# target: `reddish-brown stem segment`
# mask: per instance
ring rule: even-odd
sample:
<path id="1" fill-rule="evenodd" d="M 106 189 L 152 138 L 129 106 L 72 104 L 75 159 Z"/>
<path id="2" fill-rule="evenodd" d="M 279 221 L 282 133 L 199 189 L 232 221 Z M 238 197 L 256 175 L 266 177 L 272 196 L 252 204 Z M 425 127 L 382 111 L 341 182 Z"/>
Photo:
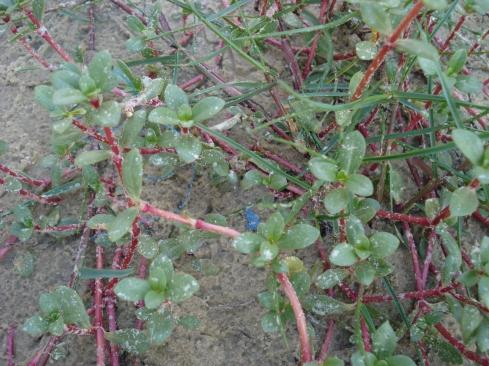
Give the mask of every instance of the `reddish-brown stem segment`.
<path id="1" fill-rule="evenodd" d="M 441 335 L 453 346 L 462 354 L 468 359 L 477 363 L 484 366 L 489 366 L 489 359 L 481 356 L 474 352 L 467 349 L 463 343 L 453 336 L 451 332 L 440 323 L 433 325 Z"/>
<path id="2" fill-rule="evenodd" d="M 24 6 L 23 10 L 26 15 L 35 27 L 37 34 L 43 38 L 63 59 L 64 61 L 69 62 L 73 62 L 73 60 L 69 54 L 55 41 L 49 32 L 44 25 L 40 22 L 40 20 L 35 17 L 32 11 L 25 7 Z"/>
<path id="3" fill-rule="evenodd" d="M 371 352 L 372 348 L 370 339 L 370 335 L 368 329 L 365 319 L 362 316 L 361 321 L 361 330 L 364 348 L 366 352 Z"/>
<path id="4" fill-rule="evenodd" d="M 16 326 L 13 322 L 12 324 L 9 324 L 7 332 L 6 351 L 7 362 L 7 366 L 15 366 L 14 358 L 15 356 L 15 340 Z"/>
<path id="5" fill-rule="evenodd" d="M 302 363 L 306 363 L 312 361 L 312 349 L 310 345 L 306 319 L 300 302 L 294 289 L 289 279 L 285 273 L 277 273 L 277 279 L 281 285 L 282 289 L 289 300 L 293 310 L 295 316 L 297 329 L 298 329 L 300 345 L 301 347 L 301 359 Z"/>
<path id="6" fill-rule="evenodd" d="M 33 200 L 42 204 L 51 205 L 57 205 L 61 200 L 61 198 L 57 197 L 50 197 L 46 198 L 29 191 L 23 188 L 21 188 L 17 193 L 22 196 L 26 197 L 28 199 Z M 6 184 L 7 182 L 2 178 L 0 178 L 0 185 Z"/>
<path id="7" fill-rule="evenodd" d="M 187 225 L 196 229 L 217 233 L 222 235 L 234 238 L 240 235 L 240 232 L 236 230 L 231 228 L 213 224 L 204 221 L 199 219 L 195 219 L 157 208 L 153 206 L 147 202 L 141 201 L 139 206 L 141 211 L 145 213 L 163 218 L 169 221 L 181 223 Z"/>
<path id="8" fill-rule="evenodd" d="M 415 224 L 423 226 L 431 226 L 431 222 L 427 217 L 417 216 L 399 213 L 392 212 L 383 210 L 379 210 L 376 214 L 377 217 L 382 218 L 388 219 L 390 220 L 403 222 L 411 224 Z"/>
<path id="9" fill-rule="evenodd" d="M 26 176 L 21 173 L 18 173 L 3 164 L 0 163 L 0 171 L 1 171 L 17 179 L 23 183 L 36 187 L 44 188 L 50 185 L 50 181 L 48 180 L 38 179 L 34 179 Z"/>
<path id="10" fill-rule="evenodd" d="M 105 340 L 103 326 L 103 286 L 101 277 L 95 280 L 95 286 L 94 293 L 95 302 L 94 306 L 95 310 L 95 320 L 94 325 L 96 329 L 96 358 L 97 366 L 105 366 Z M 96 246 L 96 269 L 103 269 L 103 248 L 100 246 Z"/>
<path id="11" fill-rule="evenodd" d="M 414 238 L 408 223 L 404 222 L 403 224 L 404 230 L 408 244 L 409 249 L 411 253 L 412 261 L 415 277 L 417 290 L 419 291 L 423 290 L 423 285 L 422 274 L 420 269 L 418 253 L 415 245 Z"/>
<path id="12" fill-rule="evenodd" d="M 410 25 L 412 22 L 418 15 L 424 6 L 422 1 L 417 1 L 411 9 L 401 21 L 400 23 L 382 47 L 370 64 L 352 96 L 353 101 L 358 99 L 362 96 L 364 91 L 367 87 L 378 68 L 382 65 L 389 51 L 394 47 L 396 42 Z"/>
<path id="13" fill-rule="evenodd" d="M 333 339 L 334 331 L 335 327 L 335 323 L 334 319 L 329 321 L 328 329 L 326 333 L 325 339 L 322 346 L 319 354 L 317 358 L 317 361 L 322 362 L 324 362 L 327 358 L 330 346 Z"/>

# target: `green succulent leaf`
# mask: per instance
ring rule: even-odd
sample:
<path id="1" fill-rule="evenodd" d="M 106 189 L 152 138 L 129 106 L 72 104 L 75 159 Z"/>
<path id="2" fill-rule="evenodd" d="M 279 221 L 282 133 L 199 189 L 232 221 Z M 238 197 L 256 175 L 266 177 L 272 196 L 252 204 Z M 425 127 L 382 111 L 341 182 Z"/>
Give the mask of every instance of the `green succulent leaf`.
<path id="1" fill-rule="evenodd" d="M 367 197 L 373 194 L 373 185 L 370 179 L 364 175 L 358 174 L 353 174 L 347 178 L 346 183 L 346 187 L 350 192 L 359 196 Z"/>
<path id="2" fill-rule="evenodd" d="M 339 151 L 338 160 L 340 168 L 350 174 L 356 173 L 361 164 L 363 159 L 365 155 L 366 147 L 366 143 L 364 138 L 362 134 L 358 131 L 354 131 L 347 134 L 344 139 Z"/>
<path id="3" fill-rule="evenodd" d="M 169 84 L 166 88 L 164 93 L 164 97 L 167 107 L 175 111 L 177 111 L 180 106 L 189 104 L 188 98 L 186 94 L 182 89 L 177 86 L 173 84 Z"/>
<path id="4" fill-rule="evenodd" d="M 328 269 L 316 278 L 316 284 L 319 288 L 324 289 L 328 289 L 334 287 L 340 283 L 348 276 L 348 272 L 342 269 Z"/>
<path id="5" fill-rule="evenodd" d="M 142 189 L 143 165 L 143 160 L 141 155 L 138 149 L 132 149 L 129 153 L 125 154 L 123 161 L 122 168 L 122 178 L 124 187 L 131 198 L 137 201 L 140 197 Z"/>
<path id="6" fill-rule="evenodd" d="M 259 235 L 260 234 L 272 243 L 277 241 L 281 238 L 284 233 L 285 226 L 285 222 L 283 217 L 279 212 L 275 212 L 270 216 L 266 222 L 260 223 L 257 230 Z"/>
<path id="7" fill-rule="evenodd" d="M 360 6 L 361 15 L 363 20 L 368 26 L 385 35 L 389 35 L 392 31 L 392 26 L 390 17 L 383 6 L 379 5 L 376 3 L 369 2 L 367 3 L 361 3 Z"/>
<path id="8" fill-rule="evenodd" d="M 338 266 L 343 266 L 345 267 L 350 266 L 357 262 L 358 259 L 355 253 L 355 249 L 352 245 L 345 243 L 340 243 L 334 247 L 330 254 L 329 258 L 331 263 Z"/>
<path id="9" fill-rule="evenodd" d="M 166 314 L 162 314 L 158 312 L 154 312 L 151 316 L 147 321 L 147 325 L 148 333 L 149 340 L 152 345 L 162 345 L 172 333 L 175 327 L 175 324 L 172 318 Z"/>
<path id="10" fill-rule="evenodd" d="M 481 163 L 484 152 L 484 145 L 481 139 L 474 133 L 470 131 L 463 129 L 455 129 L 452 133 L 453 140 L 456 145 L 470 162 L 475 165 L 479 165 Z"/>
<path id="11" fill-rule="evenodd" d="M 96 53 L 88 66 L 90 76 L 95 82 L 98 88 L 102 90 L 107 90 L 108 82 L 111 77 L 112 73 L 112 56 L 107 50 Z"/>
<path id="12" fill-rule="evenodd" d="M 333 182 L 336 180 L 336 176 L 338 168 L 335 164 L 329 162 L 322 158 L 314 158 L 309 161 L 309 167 L 313 175 L 317 178 L 326 182 Z"/>
<path id="13" fill-rule="evenodd" d="M 318 239 L 320 234 L 318 229 L 310 225 L 306 224 L 297 224 L 290 228 L 286 233 L 284 237 L 279 240 L 278 244 L 281 249 L 301 249 L 307 247 L 311 245 Z"/>
<path id="14" fill-rule="evenodd" d="M 180 122 L 179 118 L 174 110 L 166 107 L 157 107 L 150 112 L 148 116 L 149 121 L 155 123 L 161 124 L 169 126 L 174 126 L 179 124 Z"/>
<path id="15" fill-rule="evenodd" d="M 479 202 L 476 191 L 468 187 L 460 187 L 451 194 L 449 207 L 450 207 L 450 215 L 456 217 L 469 215 L 476 211 L 479 204 Z"/>
<path id="16" fill-rule="evenodd" d="M 324 204 L 327 210 L 332 214 L 337 214 L 343 210 L 347 207 L 350 200 L 350 194 L 348 190 L 344 188 L 339 188 L 329 192 L 326 196 L 324 200 Z"/>
<path id="17" fill-rule="evenodd" d="M 108 234 L 110 241 L 115 242 L 122 238 L 123 236 L 131 230 L 132 223 L 136 218 L 139 212 L 139 210 L 135 207 L 131 207 L 119 213 L 112 221 L 108 223 L 107 228 Z"/>
<path id="18" fill-rule="evenodd" d="M 355 267 L 355 274 L 357 279 L 359 283 L 363 285 L 368 286 L 373 282 L 376 276 L 376 269 L 367 261 L 366 261 L 358 263 Z"/>
<path id="19" fill-rule="evenodd" d="M 122 112 L 121 105 L 115 101 L 109 101 L 102 103 L 101 107 L 94 113 L 94 123 L 102 127 L 116 127 L 119 123 L 121 118 Z"/>
<path id="20" fill-rule="evenodd" d="M 371 245 L 370 250 L 373 256 L 380 258 L 384 258 L 393 254 L 397 249 L 400 243 L 398 238 L 392 234 L 385 232 L 375 232 L 370 238 L 370 243 Z"/>
<path id="21" fill-rule="evenodd" d="M 149 349 L 150 345 L 148 338 L 145 332 L 137 329 L 125 329 L 121 330 L 118 330 L 114 332 L 105 332 L 105 338 L 109 341 L 120 346 L 125 350 L 130 353 L 139 355 L 145 353 Z"/>
<path id="22" fill-rule="evenodd" d="M 192 136 L 183 136 L 177 139 L 176 146 L 176 150 L 179 157 L 182 161 L 186 163 L 190 163 L 198 159 L 201 153 L 202 147 L 200 141 L 196 138 Z"/>
<path id="23" fill-rule="evenodd" d="M 119 298 L 126 301 L 136 302 L 143 299 L 150 288 L 148 281 L 135 277 L 123 278 L 115 287 L 114 291 Z"/>
<path id="24" fill-rule="evenodd" d="M 36 314 L 25 321 L 22 327 L 22 330 L 27 333 L 33 337 L 38 337 L 44 334 L 48 331 L 49 326 L 49 322 L 42 317 L 38 314 Z"/>
<path id="25" fill-rule="evenodd" d="M 259 250 L 262 239 L 259 235 L 249 232 L 245 232 L 240 235 L 234 240 L 232 245 L 235 249 L 241 253 L 246 254 L 250 254 L 258 251 Z"/>
<path id="26" fill-rule="evenodd" d="M 266 314 L 262 316 L 261 321 L 261 326 L 264 332 L 269 333 L 274 333 L 279 331 L 283 327 L 280 315 L 274 312 L 267 312 Z"/>
<path id="27" fill-rule="evenodd" d="M 151 310 L 156 309 L 162 304 L 165 298 L 165 297 L 164 293 L 155 291 L 154 290 L 150 290 L 145 294 L 144 299 L 144 303 L 146 308 Z"/>
<path id="28" fill-rule="evenodd" d="M 396 44 L 396 48 L 401 51 L 416 56 L 436 62 L 438 61 L 439 57 L 437 49 L 432 45 L 426 41 L 419 40 L 415 39 L 399 39 Z"/>
<path id="29" fill-rule="evenodd" d="M 181 302 L 186 300 L 190 298 L 194 293 L 198 291 L 199 285 L 195 278 L 188 274 L 181 273 L 177 273 L 173 275 L 173 276 L 171 281 L 169 285 L 169 289 L 168 296 L 171 301 L 176 302 Z"/>
<path id="30" fill-rule="evenodd" d="M 64 89 L 59 89 L 54 92 L 52 98 L 52 103 L 57 106 L 63 106 L 76 104 L 81 103 L 87 100 L 85 96 L 80 90 L 72 88 L 62 88 Z"/>
<path id="31" fill-rule="evenodd" d="M 66 286 L 59 286 L 54 292 L 56 296 L 58 304 L 62 314 L 65 324 L 75 324 L 83 328 L 87 328 L 90 327 L 90 320 L 85 308 L 83 302 L 80 297 L 76 291 Z"/>
<path id="32" fill-rule="evenodd" d="M 82 166 L 95 164 L 99 162 L 104 161 L 108 159 L 112 156 L 112 154 L 110 150 L 93 150 L 89 151 L 85 151 L 78 155 L 76 159 L 75 160 L 75 165 L 79 167 L 83 167 Z"/>
<path id="33" fill-rule="evenodd" d="M 410 357 L 403 355 L 394 355 L 396 356 L 392 356 L 385 359 L 387 362 L 388 366 L 416 366 L 416 364 Z"/>
<path id="34" fill-rule="evenodd" d="M 223 108 L 226 102 L 222 99 L 217 97 L 208 97 L 201 100 L 193 106 L 192 111 L 192 118 L 194 122 L 199 122 L 210 119 L 220 112 Z"/>
<path id="35" fill-rule="evenodd" d="M 396 347 L 398 339 L 396 334 L 387 320 L 376 330 L 372 336 L 372 343 L 374 352 L 379 358 L 383 359 L 392 355 Z"/>

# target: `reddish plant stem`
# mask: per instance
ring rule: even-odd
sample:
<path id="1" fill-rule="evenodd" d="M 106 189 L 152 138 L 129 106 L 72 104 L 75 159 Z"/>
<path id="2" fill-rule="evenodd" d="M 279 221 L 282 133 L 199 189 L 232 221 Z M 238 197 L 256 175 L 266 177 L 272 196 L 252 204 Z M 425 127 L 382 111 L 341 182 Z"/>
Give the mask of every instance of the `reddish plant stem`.
<path id="1" fill-rule="evenodd" d="M 424 6 L 422 1 L 417 1 L 411 9 L 401 21 L 397 27 L 384 44 L 367 69 L 362 79 L 358 85 L 351 99 L 354 101 L 360 98 L 377 70 L 383 63 L 389 51 L 394 47 L 396 42 L 408 28 L 412 22 L 418 15 Z"/>
<path id="2" fill-rule="evenodd" d="M 480 213 L 479 209 L 472 214 L 472 217 L 481 223 L 488 227 L 489 227 L 489 217 L 484 216 Z"/>
<path id="3" fill-rule="evenodd" d="M 113 154 L 113 158 L 112 159 L 115 166 L 120 177 L 122 177 L 122 158 L 120 149 L 119 145 L 118 145 L 114 135 L 112 129 L 108 127 L 105 127 L 104 130 L 106 136 L 107 142 L 110 146 Z"/>
<path id="4" fill-rule="evenodd" d="M 321 363 L 322 362 L 324 362 L 327 358 L 329 350 L 330 347 L 332 342 L 335 328 L 335 321 L 331 319 L 328 323 L 328 329 L 326 333 L 325 339 L 321 347 L 319 355 L 317 357 L 317 361 Z"/>
<path id="5" fill-rule="evenodd" d="M 365 319 L 362 316 L 361 321 L 361 330 L 364 348 L 366 352 L 371 352 L 372 348 L 370 339 L 370 335 L 368 329 Z"/>
<path id="6" fill-rule="evenodd" d="M 146 25 L 148 24 L 146 18 L 138 12 L 137 12 L 132 8 L 123 2 L 119 0 L 110 0 L 111 2 L 120 8 L 124 11 L 129 14 L 137 17 L 142 23 Z"/>
<path id="7" fill-rule="evenodd" d="M 390 220 L 403 222 L 411 224 L 415 224 L 423 226 L 431 226 L 431 223 L 429 219 L 425 217 L 405 214 L 392 212 L 383 210 L 379 210 L 376 214 L 377 217 L 382 218 L 388 219 Z"/>
<path id="8" fill-rule="evenodd" d="M 403 224 L 404 230 L 408 244 L 409 249 L 411 253 L 412 260 L 414 273 L 415 275 L 416 287 L 418 291 L 423 290 L 423 283 L 422 276 L 420 268 L 418 255 L 415 242 L 414 243 L 414 238 L 408 223 L 404 222 Z"/>
<path id="9" fill-rule="evenodd" d="M 234 238 L 240 235 L 240 232 L 236 230 L 231 228 L 213 224 L 204 221 L 199 219 L 195 219 L 157 208 L 153 206 L 147 202 L 141 201 L 139 206 L 142 213 L 143 212 L 155 216 L 157 216 L 169 221 L 181 223 L 189 226 L 193 228 L 205 231 L 217 233 L 226 236 Z"/>
<path id="10" fill-rule="evenodd" d="M 41 196 L 27 190 L 23 188 L 21 188 L 17 193 L 22 196 L 27 198 L 28 199 L 33 200 L 42 204 L 51 205 L 57 205 L 62 199 L 58 197 L 53 197 L 45 198 Z M 0 185 L 6 184 L 6 181 L 2 178 L 0 178 Z"/>
<path id="11" fill-rule="evenodd" d="M 281 285 L 282 289 L 289 300 L 293 310 L 295 316 L 297 329 L 299 334 L 299 338 L 301 351 L 301 362 L 306 363 L 312 361 L 312 349 L 310 345 L 306 319 L 300 302 L 294 289 L 289 279 L 285 273 L 277 273 L 277 279 Z"/>
<path id="12" fill-rule="evenodd" d="M 453 29 L 447 37 L 444 43 L 442 44 L 440 49 L 442 52 L 446 50 L 449 46 L 451 42 L 456 34 L 461 28 L 464 22 L 465 22 L 466 16 L 464 15 L 462 15 L 457 22 L 454 28 Z"/>
<path id="13" fill-rule="evenodd" d="M 106 309 L 108 321 L 108 328 L 111 333 L 117 330 L 117 320 L 116 307 L 116 299 L 113 294 L 109 294 L 106 298 Z M 110 342 L 110 358 L 111 366 L 120 366 L 119 357 L 119 348 L 117 344 Z M 117 247 L 113 258 L 112 267 L 114 269 L 120 269 L 120 261 L 122 258 L 122 247 Z"/>
<path id="14" fill-rule="evenodd" d="M 27 365 L 28 366 L 45 366 L 49 360 L 50 357 L 52 352 L 61 339 L 61 336 L 52 336 L 49 340 L 45 347 L 41 350 L 37 352 L 35 356 L 31 359 Z"/>
<path id="15" fill-rule="evenodd" d="M 312 174 L 303 172 L 305 171 L 288 160 L 271 152 L 264 149 L 256 145 L 252 147 L 252 150 L 262 153 L 266 157 L 276 162 L 283 167 L 298 175 L 303 175 L 306 180 L 310 183 L 314 182 L 315 178 Z"/>
<path id="16" fill-rule="evenodd" d="M 461 295 L 453 291 L 448 292 L 455 298 L 459 301 L 466 304 L 472 305 L 478 308 L 483 312 L 487 314 L 489 314 L 489 308 L 488 308 L 479 302 Z"/>
<path id="17" fill-rule="evenodd" d="M 148 265 L 148 261 L 145 257 L 141 257 L 140 262 L 138 268 L 138 277 L 144 279 L 146 278 L 147 274 Z M 141 330 L 142 330 L 144 325 L 144 321 L 140 319 L 137 319 L 135 323 L 135 328 Z M 140 300 L 136 305 L 137 309 L 138 308 L 144 307 L 144 300 Z"/>
<path id="18" fill-rule="evenodd" d="M 17 237 L 13 235 L 9 235 L 5 241 L 5 245 L 1 248 L 0 249 L 0 261 L 3 260 L 3 259 L 13 247 L 15 243 L 16 243 L 18 239 Z"/>
<path id="19" fill-rule="evenodd" d="M 140 230 L 139 223 L 140 218 L 138 215 L 132 224 L 131 237 L 131 242 L 129 246 L 128 250 L 120 266 L 120 269 L 127 269 L 133 258 L 137 248 L 139 241 Z M 106 288 L 106 292 L 112 290 L 114 286 L 118 283 L 118 279 L 113 277 L 109 282 Z"/>
<path id="20" fill-rule="evenodd" d="M 103 325 L 103 284 L 101 278 L 97 278 L 95 281 L 94 298 L 95 302 L 94 306 L 95 310 L 95 320 L 94 325 L 96 328 L 96 358 L 97 366 L 105 366 L 105 341 Z M 96 246 L 96 269 L 103 269 L 104 265 L 103 260 L 103 248 L 100 246 Z"/>
<path id="21" fill-rule="evenodd" d="M 6 343 L 6 348 L 7 366 L 15 366 L 15 360 L 14 362 L 15 354 L 15 342 L 16 324 L 12 323 L 8 325 Z"/>
<path id="22" fill-rule="evenodd" d="M 88 33 L 88 50 L 93 51 L 95 51 L 95 21 L 94 8 L 95 6 L 93 2 L 90 2 L 88 6 L 88 18 L 89 22 Z"/>
<path id="23" fill-rule="evenodd" d="M 312 63 L 316 55 L 317 48 L 321 32 L 317 32 L 314 36 L 306 62 L 305 67 L 304 65 L 302 76 L 305 80 L 311 71 Z M 327 10 L 328 10 L 329 0 L 322 0 L 320 9 L 319 20 L 319 24 L 324 24 L 326 20 Z"/>
<path id="24" fill-rule="evenodd" d="M 421 300 L 425 298 L 435 297 L 442 296 L 460 285 L 456 283 L 445 287 L 439 287 L 434 289 L 428 290 L 417 291 L 401 293 L 397 296 L 401 300 Z M 363 299 L 363 303 L 380 303 L 389 302 L 394 299 L 389 295 L 364 295 Z"/>
<path id="25" fill-rule="evenodd" d="M 21 37 L 17 39 L 20 43 L 31 56 L 40 64 L 45 68 L 48 70 L 53 70 L 54 66 L 52 65 L 39 54 L 30 44 L 25 37 Z M 10 26 L 10 30 L 14 35 L 18 33 L 18 28 L 14 25 Z"/>
<path id="26" fill-rule="evenodd" d="M 433 230 L 432 230 L 429 235 L 428 240 L 428 246 L 426 252 L 425 260 L 423 266 L 422 279 L 421 284 L 423 289 L 425 288 L 428 276 L 429 269 L 432 259 L 435 241 L 437 236 L 435 231 Z"/>
<path id="27" fill-rule="evenodd" d="M 49 32 L 44 25 L 40 22 L 40 20 L 35 17 L 31 10 L 24 6 L 23 10 L 26 15 L 35 27 L 37 34 L 43 38 L 53 49 L 55 51 L 62 57 L 64 61 L 69 62 L 73 62 L 73 60 L 69 54 L 55 41 Z"/>
<path id="28" fill-rule="evenodd" d="M 481 356 L 474 352 L 467 349 L 464 344 L 457 339 L 452 335 L 452 332 L 445 328 L 441 323 L 434 324 L 434 326 L 441 335 L 453 346 L 462 354 L 468 359 L 481 365 L 485 366 L 489 366 L 489 359 Z"/>
<path id="29" fill-rule="evenodd" d="M 346 218 L 343 216 L 342 216 L 338 219 L 339 227 L 339 242 L 342 243 L 347 241 L 346 230 Z"/>
<path id="30" fill-rule="evenodd" d="M 187 91 L 196 85 L 202 82 L 205 78 L 206 77 L 202 74 L 200 74 L 183 83 L 179 85 L 180 88 Z"/>
<path id="31" fill-rule="evenodd" d="M 17 179 L 23 183 L 30 185 L 30 186 L 44 188 L 50 185 L 50 180 L 36 179 L 31 178 L 24 175 L 20 173 L 18 173 L 9 168 L 3 164 L 0 163 L 0 171 L 1 171 Z"/>

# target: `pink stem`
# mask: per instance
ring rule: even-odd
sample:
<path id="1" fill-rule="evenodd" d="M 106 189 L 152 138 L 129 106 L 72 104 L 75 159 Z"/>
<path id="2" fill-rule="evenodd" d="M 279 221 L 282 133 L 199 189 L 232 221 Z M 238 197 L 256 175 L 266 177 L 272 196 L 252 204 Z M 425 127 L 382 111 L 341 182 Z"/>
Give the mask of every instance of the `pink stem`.
<path id="1" fill-rule="evenodd" d="M 95 307 L 95 320 L 94 325 L 96 328 L 96 358 L 97 366 L 105 366 L 105 341 L 103 325 L 103 286 L 101 277 L 95 280 Z M 96 246 L 96 269 L 103 269 L 103 248 L 100 246 Z"/>
<path id="2" fill-rule="evenodd" d="M 289 279 L 285 273 L 277 273 L 277 279 L 281 285 L 282 289 L 289 300 L 293 310 L 296 320 L 296 324 L 298 331 L 301 350 L 301 359 L 302 363 L 306 363 L 312 361 L 312 350 L 311 346 L 309 342 L 309 338 L 306 319 L 300 302 L 294 289 Z"/>
<path id="3" fill-rule="evenodd" d="M 14 357 L 15 359 L 15 341 L 16 325 L 12 323 L 13 324 L 9 324 L 7 332 L 6 354 L 7 358 L 7 366 L 15 366 Z"/>
<path id="4" fill-rule="evenodd" d="M 57 205 L 61 200 L 61 198 L 57 197 L 53 197 L 45 198 L 27 190 L 23 188 L 21 188 L 17 193 L 22 196 L 26 197 L 28 199 L 33 200 L 42 204 L 51 205 Z M 0 185 L 6 184 L 6 181 L 2 178 L 0 178 Z"/>
<path id="5" fill-rule="evenodd" d="M 73 60 L 69 54 L 55 41 L 49 32 L 46 28 L 34 15 L 31 10 L 30 10 L 25 7 L 23 10 L 26 15 L 34 26 L 38 35 L 42 37 L 66 62 L 73 62 Z"/>
<path id="6" fill-rule="evenodd" d="M 316 360 L 320 362 L 320 363 L 325 361 L 328 355 L 329 349 L 332 342 L 335 328 L 335 320 L 329 320 L 329 323 L 327 332 L 319 354 Z"/>
<path id="7" fill-rule="evenodd" d="M 351 98 L 353 101 L 358 99 L 362 96 L 364 91 L 369 84 L 376 71 L 383 63 L 389 51 L 394 47 L 396 42 L 417 16 L 424 6 L 423 1 L 417 1 L 411 9 L 401 21 L 400 23 L 388 39 L 372 61 L 358 85 Z"/>
<path id="8" fill-rule="evenodd" d="M 409 249 L 411 253 L 412 260 L 416 283 L 416 287 L 419 292 L 423 289 L 423 283 L 422 276 L 419 264 L 419 260 L 414 238 L 408 223 L 404 222 L 403 225 L 408 244 Z"/>
<path id="9" fill-rule="evenodd" d="M 372 348 L 370 340 L 370 336 L 365 319 L 362 316 L 361 321 L 361 330 L 364 347 L 365 351 L 367 352 L 371 352 Z"/>

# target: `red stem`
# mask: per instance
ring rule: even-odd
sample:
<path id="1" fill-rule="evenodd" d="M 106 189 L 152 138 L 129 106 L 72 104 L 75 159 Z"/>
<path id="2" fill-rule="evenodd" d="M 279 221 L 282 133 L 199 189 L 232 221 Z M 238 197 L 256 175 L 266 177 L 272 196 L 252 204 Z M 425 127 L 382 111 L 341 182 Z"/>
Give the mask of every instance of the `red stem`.
<path id="1" fill-rule="evenodd" d="M 34 15 L 31 10 L 30 10 L 25 7 L 24 6 L 23 10 L 26 15 L 35 27 L 37 33 L 62 57 L 64 61 L 69 62 L 73 62 L 73 60 L 69 54 L 55 41 L 49 32 L 46 28 Z"/>
<path id="2" fill-rule="evenodd" d="M 484 357 L 480 356 L 476 353 L 467 349 L 464 344 L 452 335 L 452 332 L 445 328 L 441 323 L 434 324 L 434 326 L 443 337 L 462 354 L 468 359 L 477 363 L 484 366 L 489 366 L 489 359 Z"/>
<path id="3" fill-rule="evenodd" d="M 51 205 L 57 205 L 62 199 L 58 197 L 53 197 L 45 198 L 27 190 L 23 188 L 21 188 L 17 193 L 22 196 L 26 197 L 28 199 L 33 200 L 42 204 Z M 6 181 L 2 178 L 0 178 L 0 185 L 6 184 Z"/>
<path id="4" fill-rule="evenodd" d="M 376 71 L 383 63 L 388 53 L 395 45 L 395 43 L 418 15 L 424 6 L 422 1 L 418 1 L 406 15 L 382 47 L 370 64 L 351 98 L 353 101 L 358 99 L 362 96 L 364 91 L 369 84 Z"/>
<path id="5" fill-rule="evenodd" d="M 410 250 L 413 264 L 413 269 L 415 274 L 416 286 L 417 290 L 419 291 L 423 290 L 423 283 L 422 276 L 420 268 L 418 255 L 413 235 L 410 228 L 409 224 L 404 222 L 403 225 L 408 244 L 409 250 Z"/>
<path id="6" fill-rule="evenodd" d="M 97 366 L 105 366 L 105 341 L 103 325 L 103 286 L 101 277 L 95 280 L 95 297 L 94 295 L 95 301 L 94 307 L 95 309 L 95 320 L 94 325 L 96 329 L 96 361 Z M 104 264 L 103 261 L 103 248 L 100 246 L 96 246 L 96 269 L 103 269 Z"/>
<path id="7" fill-rule="evenodd" d="M 320 363 L 325 361 L 328 355 L 329 349 L 332 342 L 335 328 L 335 320 L 329 320 L 328 330 L 327 330 L 324 342 L 323 343 L 319 354 L 317 358 L 317 359 Z"/>
<path id="8" fill-rule="evenodd" d="M 302 76 L 305 80 L 311 71 L 311 66 L 314 59 L 316 55 L 317 47 L 321 33 L 322 32 L 317 32 L 314 36 L 313 41 L 311 45 L 307 60 L 303 70 Z M 321 5 L 319 19 L 319 24 L 324 24 L 326 19 L 327 9 L 328 11 L 329 0 L 322 0 Z"/>
<path id="9" fill-rule="evenodd" d="M 115 307 L 116 303 L 116 299 L 113 294 L 109 294 L 106 298 L 106 302 L 108 323 L 108 328 L 110 332 L 115 332 L 117 329 L 117 316 Z M 119 350 L 118 345 L 114 343 L 110 343 L 110 356 L 111 366 L 120 366 L 119 357 Z M 120 269 L 120 261 L 122 257 L 122 247 L 117 247 L 113 258 L 112 267 L 114 269 Z"/>
<path id="10" fill-rule="evenodd" d="M 411 224 L 415 224 L 423 226 L 431 226 L 431 223 L 429 219 L 425 217 L 405 214 L 392 212 L 383 210 L 379 210 L 376 214 L 377 217 L 382 218 L 388 219 L 390 220 L 403 222 Z"/>
<path id="11" fill-rule="evenodd" d="M 449 46 L 455 35 L 460 29 L 465 21 L 466 17 L 465 15 L 462 15 L 459 19 L 455 26 L 442 45 L 440 49 L 441 51 L 445 51 Z"/>
<path id="12" fill-rule="evenodd" d="M 398 299 L 403 300 L 420 300 L 426 298 L 441 296 L 459 286 L 459 284 L 454 284 L 444 287 L 439 287 L 434 289 L 428 290 L 417 291 L 402 293 L 398 295 Z M 389 295 L 364 295 L 363 299 L 363 303 L 378 303 L 389 302 L 394 299 Z"/>
<path id="13" fill-rule="evenodd" d="M 6 166 L 0 163 L 0 171 L 1 171 L 17 179 L 22 182 L 31 186 L 37 187 L 44 188 L 50 185 L 50 180 L 36 179 L 31 178 L 24 175 L 22 173 L 18 173 L 14 171 Z"/>
<path id="14" fill-rule="evenodd" d="M 371 352 L 372 348 L 370 339 L 370 335 L 368 329 L 365 319 L 362 316 L 361 321 L 361 330 L 364 347 L 365 351 L 367 352 Z"/>
<path id="15" fill-rule="evenodd" d="M 281 285 L 282 289 L 289 300 L 293 310 L 295 316 L 297 329 L 298 329 L 301 352 L 301 362 L 306 363 L 312 361 L 312 350 L 311 346 L 309 342 L 309 338 L 306 319 L 300 302 L 296 293 L 289 279 L 285 273 L 277 273 L 277 279 Z"/>
<path id="16" fill-rule="evenodd" d="M 12 324 L 9 324 L 7 331 L 6 352 L 7 362 L 7 366 L 15 366 L 14 357 L 15 359 L 15 340 L 16 326 L 13 322 Z"/>

